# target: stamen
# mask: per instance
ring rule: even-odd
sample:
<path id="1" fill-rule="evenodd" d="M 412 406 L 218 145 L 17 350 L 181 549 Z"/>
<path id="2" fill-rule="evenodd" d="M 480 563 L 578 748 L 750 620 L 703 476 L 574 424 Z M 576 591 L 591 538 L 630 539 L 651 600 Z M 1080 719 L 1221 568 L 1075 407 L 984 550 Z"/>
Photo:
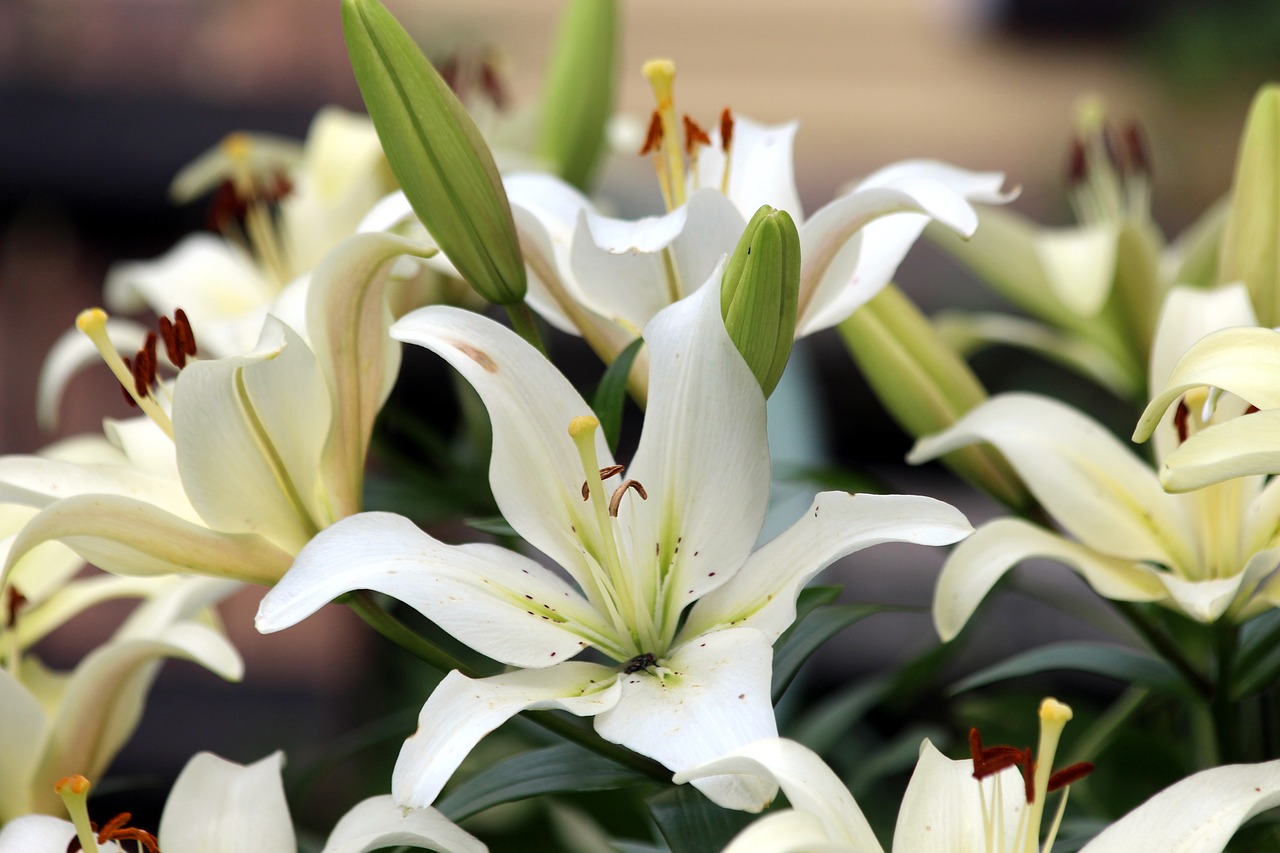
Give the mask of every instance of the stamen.
<path id="1" fill-rule="evenodd" d="M 699 146 L 711 146 L 710 136 L 687 114 L 681 117 L 685 136 L 685 152 L 690 158 L 694 157 Z"/>
<path id="2" fill-rule="evenodd" d="M 1068 155 L 1067 182 L 1069 188 L 1073 188 L 1085 182 L 1087 177 L 1087 162 L 1084 145 L 1080 137 L 1074 137 L 1071 142 L 1070 150 Z"/>
<path id="3" fill-rule="evenodd" d="M 500 111 L 505 110 L 509 103 L 509 98 L 496 66 L 491 59 L 487 58 L 480 62 L 480 89 L 487 95 L 494 106 Z"/>
<path id="4" fill-rule="evenodd" d="M 1047 792 L 1052 792 L 1075 783 L 1089 775 L 1095 769 L 1093 764 L 1089 762 L 1078 762 L 1053 773 L 1048 780 Z"/>
<path id="5" fill-rule="evenodd" d="M 662 141 L 662 120 L 657 110 L 655 110 L 652 115 L 648 126 L 644 143 L 638 153 L 643 156 L 657 151 Z"/>
<path id="6" fill-rule="evenodd" d="M 726 106 L 722 111 L 719 125 L 722 151 L 724 155 L 724 166 L 720 188 L 722 194 L 728 195 L 731 167 L 731 154 L 735 123 L 730 109 Z"/>
<path id="7" fill-rule="evenodd" d="M 622 472 L 625 466 L 616 464 L 599 469 L 599 475 L 602 482 Z M 589 482 L 584 480 L 581 492 L 585 502 L 590 499 L 590 491 Z"/>
<path id="8" fill-rule="evenodd" d="M 141 393 L 136 393 L 138 382 L 134 366 L 127 364 L 111 342 L 107 332 L 107 313 L 99 308 L 92 308 L 81 312 L 76 321 L 76 327 L 91 340 L 108 366 L 121 384 L 133 397 L 134 402 L 172 439 L 173 435 L 172 423 L 168 415 L 150 395 L 148 389 Z"/>
<path id="9" fill-rule="evenodd" d="M 87 853 L 99 853 L 95 831 L 89 819 L 87 807 L 87 796 L 91 786 L 89 780 L 80 774 L 61 778 L 54 786 L 54 790 L 61 798 L 75 828 L 80 847 Z"/>
<path id="10" fill-rule="evenodd" d="M 9 631 L 15 628 L 17 621 L 18 611 L 28 603 L 28 599 L 13 585 L 9 585 L 5 591 L 7 601 L 6 604 L 5 631 Z"/>
<path id="11" fill-rule="evenodd" d="M 629 488 L 634 488 L 642 500 L 647 500 L 647 494 L 642 484 L 637 481 L 632 479 L 628 479 L 618 486 L 611 497 L 609 504 L 609 515 L 616 518 L 619 512 L 621 501 L 624 495 Z"/>
<path id="12" fill-rule="evenodd" d="M 1176 408 L 1173 421 L 1177 432 L 1179 443 L 1185 443 L 1188 437 L 1188 422 L 1190 411 L 1184 399 L 1180 399 Z"/>
<path id="13" fill-rule="evenodd" d="M 666 180 L 670 200 L 667 205 L 672 209 L 685 203 L 685 181 L 683 157 L 674 107 L 673 88 L 676 67 L 672 61 L 665 59 L 655 59 L 644 64 L 643 73 L 649 82 L 657 103 L 657 112 L 661 119 L 663 135 L 662 147 L 665 154 Z"/>

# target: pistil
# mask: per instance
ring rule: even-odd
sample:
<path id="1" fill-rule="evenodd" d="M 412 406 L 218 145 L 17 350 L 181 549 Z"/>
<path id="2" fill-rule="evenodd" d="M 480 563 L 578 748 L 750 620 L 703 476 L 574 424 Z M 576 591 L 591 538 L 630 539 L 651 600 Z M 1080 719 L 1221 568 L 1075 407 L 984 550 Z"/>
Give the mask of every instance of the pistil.
<path id="1" fill-rule="evenodd" d="M 108 336 L 107 325 L 108 314 L 100 308 L 92 308 L 81 312 L 76 321 L 77 328 L 89 338 L 98 350 L 104 361 L 139 408 L 172 439 L 174 434 L 171 420 L 150 391 L 149 385 L 140 389 L 142 375 L 137 364 L 130 366 L 120 355 Z M 146 375 L 154 382 L 154 363 Z M 150 349 L 154 353 L 154 343 Z"/>
<path id="2" fill-rule="evenodd" d="M 54 786 L 56 792 L 61 798 L 75 829 L 80 848 L 87 853 L 100 853 L 95 832 L 90 821 L 87 808 L 87 799 L 90 783 L 88 779 L 80 774 L 61 778 Z"/>
<path id="3" fill-rule="evenodd" d="M 669 211 L 685 203 L 686 198 L 684 166 L 680 130 L 674 105 L 673 85 L 675 74 L 675 64 L 669 59 L 656 59 L 645 63 L 642 70 L 651 87 L 657 104 L 655 113 L 662 126 L 661 150 L 664 157 L 664 168 L 660 169 L 659 181 L 665 184 L 664 197 Z"/>

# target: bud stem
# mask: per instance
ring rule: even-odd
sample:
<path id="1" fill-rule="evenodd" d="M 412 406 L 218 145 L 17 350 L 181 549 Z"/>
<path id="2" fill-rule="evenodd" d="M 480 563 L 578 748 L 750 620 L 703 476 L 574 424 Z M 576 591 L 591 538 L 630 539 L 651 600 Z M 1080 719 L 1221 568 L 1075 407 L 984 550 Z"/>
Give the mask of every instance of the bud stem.
<path id="1" fill-rule="evenodd" d="M 549 357 L 545 345 L 542 340 L 532 313 L 525 301 L 505 305 L 514 330 L 527 342 L 536 348 L 545 357 Z"/>

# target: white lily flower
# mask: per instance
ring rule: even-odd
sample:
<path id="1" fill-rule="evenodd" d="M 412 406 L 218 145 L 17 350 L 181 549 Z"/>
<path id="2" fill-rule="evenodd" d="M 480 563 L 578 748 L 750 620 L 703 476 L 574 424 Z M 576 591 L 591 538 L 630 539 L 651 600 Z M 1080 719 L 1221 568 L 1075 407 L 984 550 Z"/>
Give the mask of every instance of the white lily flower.
<path id="1" fill-rule="evenodd" d="M 955 509 L 926 497 L 820 494 L 801 521 L 754 553 L 770 489 L 763 394 L 723 328 L 718 289 L 711 287 L 662 311 L 644 330 L 651 357 L 651 397 L 640 444 L 631 467 L 616 466 L 589 407 L 557 371 L 516 335 L 481 316 L 448 308 L 424 308 L 393 327 L 394 337 L 433 349 L 464 375 L 484 400 L 493 426 L 492 489 L 504 517 L 523 538 L 562 567 L 573 584 L 534 560 L 492 545 L 443 545 L 400 516 L 374 512 L 349 518 L 321 533 L 263 600 L 256 625 L 267 632 L 297 623 L 337 596 L 354 588 L 380 591 L 408 603 L 469 646 L 518 670 L 480 680 L 450 673 L 422 708 L 418 731 L 404 746 L 393 777 L 393 795 L 402 806 L 429 805 L 476 741 L 522 710 L 557 708 L 593 718 L 598 734 L 679 770 L 776 731 L 770 697 L 771 645 L 795 618 L 799 588 L 834 559 L 885 540 L 947 545 L 968 534 L 970 527 Z M 735 808 L 760 807 L 771 791 L 726 780 L 698 783 L 717 802 Z M 569 660 L 589 647 L 615 662 L 609 665 Z"/>
<path id="2" fill-rule="evenodd" d="M 131 373 L 107 338 L 103 311 L 84 312 L 80 324 L 147 418 L 107 424 L 107 435 L 119 449 L 110 463 L 82 464 L 35 456 L 0 457 L 0 499 L 40 508 L 16 540 L 10 562 L 41 542 L 58 538 L 100 568 L 124 574 L 198 573 L 271 584 L 283 573 L 294 553 L 321 528 L 360 509 L 365 453 L 375 417 L 393 384 L 399 367 L 399 345 L 385 334 L 392 320 L 381 296 L 389 265 L 398 257 L 431 251 L 388 234 L 363 234 L 345 240 L 320 264 L 306 293 L 305 339 L 278 319 L 267 318 L 257 350 L 245 356 L 197 360 L 183 366 L 172 386 L 155 386 L 155 345 L 138 355 Z"/>
<path id="3" fill-rule="evenodd" d="M 29 812 L 56 813 L 61 809 L 52 787 L 59 778 L 73 772 L 101 774 L 136 729 L 148 691 L 166 657 L 191 660 L 229 680 L 239 680 L 243 670 L 241 658 L 222 633 L 209 608 L 239 586 L 233 582 L 194 578 L 131 578 L 95 577 L 67 582 L 56 591 L 41 595 L 32 571 L 14 575 L 24 586 L 6 586 L 5 623 L 0 632 L 0 718 L 0 768 L 0 822 Z M 87 654 L 69 674 L 49 670 L 27 652 L 34 644 L 74 616 L 99 603 L 116 598 L 138 598 L 142 601 L 108 641 Z M 31 554 L 18 568 L 30 568 Z"/>
<path id="4" fill-rule="evenodd" d="M 975 772 L 975 759 L 949 760 L 927 740 L 922 743 L 919 759 L 901 805 L 891 847 L 893 853 L 969 853 L 1034 853 L 1052 848 L 1066 797 L 1066 786 L 1087 770 L 1078 765 L 1055 774 L 1051 768 L 1059 734 L 1071 710 L 1050 698 L 1041 706 L 1041 735 L 1034 775 L 1028 780 L 998 756 L 1011 748 L 975 749 L 976 760 L 989 766 Z M 742 773 L 777 782 L 793 808 L 769 814 L 742 831 L 723 853 L 799 853 L 820 850 L 827 853 L 883 853 L 883 849 L 843 782 L 815 753 L 792 741 L 774 739 L 754 743 L 676 777 L 680 783 L 715 774 Z M 1080 853 L 1131 853 L 1145 850 L 1166 853 L 1216 853 L 1224 848 L 1239 827 L 1252 816 L 1280 805 L 1280 760 L 1261 764 L 1224 766 L 1203 771 L 1162 790 L 1083 846 Z M 1041 841 L 1046 796 L 1060 786 L 1063 792 L 1056 818 Z"/>
<path id="5" fill-rule="evenodd" d="M 278 752 L 250 765 L 240 765 L 206 752 L 192 756 L 176 781 L 167 800 L 156 837 L 123 825 L 123 821 L 105 822 L 91 848 L 82 844 L 81 849 L 101 853 L 123 853 L 141 848 L 168 853 L 236 853 L 249 850 L 259 853 L 297 853 L 298 846 L 282 783 L 283 754 Z M 365 799 L 339 820 L 321 853 L 361 853 L 401 845 L 449 853 L 484 853 L 486 846 L 432 809 L 407 812 L 392 805 L 389 795 Z M 28 815 L 9 822 L 0 833 L 0 853 L 64 853 L 78 833 L 74 822 L 43 815 Z M 64 779 L 63 795 L 74 818 L 89 822 L 83 803 L 88 791 L 87 779 Z"/>
<path id="6" fill-rule="evenodd" d="M 1184 495 L 1167 495 L 1152 468 L 1099 424 L 1061 402 L 1031 394 L 1003 394 L 974 409 L 947 431 L 919 440 L 908 459 L 919 463 L 972 443 L 988 442 L 1003 455 L 1044 508 L 1063 528 L 1064 536 L 1016 519 L 998 519 L 982 527 L 950 554 L 939 578 L 934 600 L 934 621 L 943 640 L 954 638 L 995 583 L 1019 562 L 1040 557 L 1064 563 L 1082 576 L 1101 596 L 1122 601 L 1156 601 L 1205 623 L 1225 617 L 1240 622 L 1280 603 L 1280 583 L 1267 577 L 1280 562 L 1280 488 L 1266 485 L 1261 477 L 1241 479 Z M 1152 385 L 1159 388 L 1179 353 L 1209 330 L 1253 322 L 1246 291 L 1240 286 L 1213 291 L 1179 288 L 1170 293 L 1152 357 Z M 1164 456 L 1185 439 L 1202 417 L 1198 406 L 1183 406 L 1177 418 L 1169 412 L 1156 445 L 1157 456 Z"/>

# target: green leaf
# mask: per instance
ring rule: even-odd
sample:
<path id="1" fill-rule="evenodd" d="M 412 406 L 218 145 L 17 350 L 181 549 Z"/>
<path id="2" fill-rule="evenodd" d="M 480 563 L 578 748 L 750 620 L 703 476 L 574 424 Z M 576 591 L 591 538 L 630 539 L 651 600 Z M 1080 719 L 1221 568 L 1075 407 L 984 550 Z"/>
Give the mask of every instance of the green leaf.
<path id="1" fill-rule="evenodd" d="M 637 338 L 623 350 L 604 372 L 592 400 L 592 408 L 596 415 L 611 450 L 616 450 L 621 431 L 623 412 L 626 396 L 627 380 L 636 357 L 644 343 L 643 338 Z"/>
<path id="2" fill-rule="evenodd" d="M 881 676 L 858 681 L 846 687 L 835 695 L 824 699 L 807 709 L 805 713 L 789 726 L 786 735 L 820 754 L 826 754 L 869 710 L 880 702 L 889 684 L 888 678 Z"/>
<path id="3" fill-rule="evenodd" d="M 650 798 L 647 804 L 658 828 L 673 853 L 706 853 L 723 849 L 733 837 L 750 823 L 754 816 L 722 808 L 707 800 L 697 789 L 690 786 L 678 786 Z"/>
<path id="4" fill-rule="evenodd" d="M 416 214 L 462 276 L 487 300 L 504 306 L 522 301 L 527 289 L 525 265 L 518 244 L 511 210 L 492 156 L 477 127 L 448 86 L 397 21 L 377 0 L 342 0 L 343 30 L 353 71 L 390 166 Z"/>
<path id="5" fill-rule="evenodd" d="M 1241 630 L 1240 646 L 1235 668 L 1231 693 L 1233 700 L 1245 698 L 1273 684 L 1280 676 L 1280 611 L 1273 610 L 1245 624 Z"/>
<path id="6" fill-rule="evenodd" d="M 641 783 L 652 784 L 648 777 L 571 744 L 560 744 L 523 753 L 492 765 L 456 787 L 435 806 L 455 823 L 499 804 L 552 793 L 609 790 Z"/>
<path id="7" fill-rule="evenodd" d="M 833 636 L 851 625 L 872 614 L 903 609 L 881 605 L 827 605 L 815 608 L 806 616 L 799 616 L 796 621 L 779 639 L 775 645 L 773 671 L 773 698 L 775 702 L 781 697 L 801 666 L 815 650 Z"/>
<path id="8" fill-rule="evenodd" d="M 1063 642 L 1036 648 L 975 673 L 954 685 L 950 691 L 953 695 L 997 682 L 1047 671 L 1064 670 L 1092 673 L 1129 684 L 1140 684 L 1165 693 L 1186 694 L 1186 688 L 1176 671 L 1163 661 L 1132 649 L 1092 642 Z"/>
<path id="9" fill-rule="evenodd" d="M 519 538 L 519 535 L 501 515 L 481 517 L 472 517 L 463 520 L 466 525 L 478 531 L 505 538 Z"/>
<path id="10" fill-rule="evenodd" d="M 775 470 L 776 480 L 812 485 L 819 491 L 839 490 L 851 493 L 886 494 L 891 492 L 888 484 L 881 478 L 869 472 L 858 471 L 833 465 L 821 466 L 795 466 L 779 465 Z"/>

